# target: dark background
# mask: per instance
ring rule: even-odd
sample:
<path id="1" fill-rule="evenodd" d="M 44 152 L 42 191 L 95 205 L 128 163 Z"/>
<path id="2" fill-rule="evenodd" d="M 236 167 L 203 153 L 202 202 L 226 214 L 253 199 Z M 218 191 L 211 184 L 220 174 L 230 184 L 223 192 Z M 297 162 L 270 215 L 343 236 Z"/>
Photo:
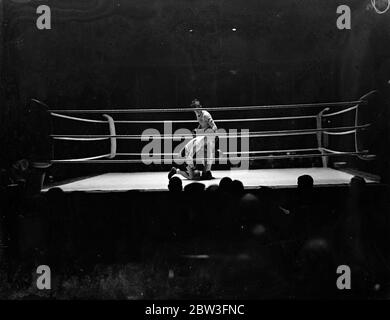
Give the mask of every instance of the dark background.
<path id="1" fill-rule="evenodd" d="M 199 97 L 206 106 L 299 103 L 356 99 L 371 90 L 380 90 L 362 115 L 361 122 L 374 122 L 374 128 L 364 142 L 365 146 L 378 155 L 380 160 L 363 165 L 366 170 L 371 169 L 384 175 L 387 171 L 388 121 L 388 95 L 390 75 L 390 13 L 379 15 L 369 6 L 370 1 L 280 0 L 257 1 L 215 0 L 53 0 L 49 1 L 3 0 L 0 7 L 2 20 L 1 39 L 1 83 L 0 130 L 3 149 L 0 160 L 6 165 L 19 158 L 28 157 L 31 133 L 38 129 L 26 115 L 26 107 L 32 97 L 48 103 L 51 108 L 180 107 L 189 103 L 194 96 Z M 36 27 L 36 7 L 41 4 L 49 4 L 52 10 L 52 30 L 39 31 Z M 348 4 L 352 10 L 352 30 L 339 31 L 336 27 L 337 5 Z M 63 129 L 59 123 L 57 133 Z"/>
<path id="2" fill-rule="evenodd" d="M 360 146 L 379 156 L 372 163 L 349 158 L 348 166 L 379 174 L 389 180 L 389 148 L 390 12 L 378 16 L 369 5 L 370 0 L 259 0 L 255 1 L 155 0 L 68 0 L 56 1 L 0 0 L 0 179 L 13 161 L 23 158 L 34 159 L 45 157 L 48 120 L 46 110 L 30 104 L 30 98 L 40 99 L 52 108 L 86 108 L 183 107 L 197 95 L 206 106 L 300 103 L 356 99 L 375 88 L 379 92 L 361 110 L 359 123 L 373 123 L 369 132 L 359 135 Z M 368 298 L 389 296 L 389 194 L 386 185 L 371 185 L 366 188 L 359 179 L 351 180 L 351 186 L 275 189 L 261 188 L 243 196 L 244 191 L 220 188 L 216 191 L 196 192 L 198 185 L 179 194 L 164 192 L 89 193 L 75 192 L 65 194 L 58 188 L 36 196 L 38 183 L 26 183 L 15 175 L 16 183 L 0 189 L 0 280 L 0 297 L 17 299 L 34 293 L 31 276 L 37 265 L 45 264 L 52 267 L 54 290 L 49 293 L 51 298 L 177 299 L 244 298 Z M 56 157 L 71 157 L 95 155 L 108 150 L 107 143 L 56 143 Z M 53 165 L 47 175 L 59 180 L 105 170 L 135 170 L 130 166 L 61 166 Z M 256 139 L 251 147 L 262 150 L 313 146 L 315 138 L 294 138 Z M 53 133 L 106 133 L 108 128 L 56 120 Z M 336 265 L 349 265 L 353 271 L 352 292 L 334 292 Z M 251 124 L 251 130 L 274 130 L 313 127 L 313 123 L 287 121 Z M 213 113 L 214 119 L 301 114 L 309 112 L 298 109 L 280 112 Z M 48 3 L 52 9 L 52 30 L 39 31 L 36 27 L 36 7 Z M 348 3 L 352 9 L 352 30 L 341 31 L 336 28 L 336 7 Z M 291 161 L 258 162 L 260 167 L 321 165 L 309 158 L 307 162 Z M 350 150 L 354 142 L 349 138 L 332 139 L 332 149 Z M 183 253 L 211 253 L 211 259 L 206 261 L 183 260 Z M 141 134 L 143 126 L 118 126 L 118 133 Z M 327 125 L 353 125 L 353 112 Z M 122 142 L 123 151 L 140 152 L 134 144 Z M 152 114 L 147 116 L 161 119 L 172 115 Z M 166 279 L 170 268 L 175 271 L 174 279 Z M 40 173 L 33 170 L 27 178 L 32 180 Z M 190 113 L 176 116 L 193 119 L 194 115 Z M 169 170 L 144 166 L 144 170 Z M 138 115 L 126 118 L 138 119 L 146 116 Z M 281 207 L 292 210 L 288 216 Z"/>

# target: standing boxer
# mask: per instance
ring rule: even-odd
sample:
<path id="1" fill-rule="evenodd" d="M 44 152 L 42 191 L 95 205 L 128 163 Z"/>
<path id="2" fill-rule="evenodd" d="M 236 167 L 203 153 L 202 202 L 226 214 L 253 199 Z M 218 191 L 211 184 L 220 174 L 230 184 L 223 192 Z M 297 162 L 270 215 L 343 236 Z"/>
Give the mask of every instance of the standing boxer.
<path id="1" fill-rule="evenodd" d="M 204 110 L 199 100 L 197 98 L 191 102 L 191 108 L 196 108 L 195 112 L 199 126 L 194 130 L 196 137 L 187 143 L 183 150 L 186 164 L 186 171 L 173 167 L 168 175 L 169 179 L 176 174 L 178 174 L 190 180 L 208 180 L 213 179 L 211 171 L 214 156 L 215 144 L 215 136 L 208 136 L 208 134 L 216 133 L 217 127 L 210 113 Z M 196 156 L 202 152 L 203 154 L 203 167 L 202 176 L 195 166 L 194 159 Z"/>

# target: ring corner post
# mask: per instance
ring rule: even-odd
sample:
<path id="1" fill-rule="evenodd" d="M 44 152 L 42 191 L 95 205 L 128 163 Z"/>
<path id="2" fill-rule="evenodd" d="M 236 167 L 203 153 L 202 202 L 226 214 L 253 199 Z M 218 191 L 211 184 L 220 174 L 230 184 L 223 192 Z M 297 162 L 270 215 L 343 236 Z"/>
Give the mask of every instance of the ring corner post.
<path id="1" fill-rule="evenodd" d="M 109 159 L 113 159 L 116 157 L 117 151 L 117 146 L 116 131 L 115 122 L 112 117 L 106 114 L 104 114 L 103 117 L 107 119 L 109 125 L 109 129 L 110 135 L 111 136 L 110 140 L 111 146 Z"/>
<path id="2" fill-rule="evenodd" d="M 33 150 L 30 155 L 31 173 L 28 180 L 27 193 L 32 195 L 37 194 L 43 189 L 46 174 L 52 164 L 53 152 L 53 143 L 51 137 L 52 127 L 51 116 L 48 105 L 36 99 L 30 99 L 27 106 L 28 114 L 28 124 L 26 128 L 30 136 L 30 142 L 33 147 Z"/>
<path id="3" fill-rule="evenodd" d="M 46 121 L 48 130 L 47 133 L 49 139 L 47 143 L 48 143 L 50 149 L 49 154 L 50 152 L 50 159 L 54 159 L 54 144 L 51 135 L 53 132 L 53 120 L 51 111 L 49 110 L 49 106 L 43 102 L 37 99 L 33 98 L 31 98 L 29 102 L 29 108 L 30 112 L 41 112 L 41 114 L 45 116 Z M 51 160 L 46 162 L 49 164 Z"/>
<path id="4" fill-rule="evenodd" d="M 357 127 L 359 126 L 359 108 L 360 108 L 362 104 L 368 104 L 368 99 L 378 92 L 377 90 L 373 90 L 364 95 L 359 99 L 361 101 L 356 105 L 355 112 L 355 116 L 354 123 L 355 127 L 354 138 L 355 148 L 355 152 L 358 153 L 360 152 L 359 144 L 359 140 Z M 364 157 L 358 155 L 358 157 L 362 159 Z"/>
<path id="5" fill-rule="evenodd" d="M 327 139 L 323 139 L 325 138 L 324 132 L 322 130 L 323 128 L 322 123 L 324 111 L 325 112 L 329 111 L 329 108 L 326 108 L 320 112 L 316 117 L 317 129 L 318 131 L 316 135 L 317 137 L 318 150 L 322 155 L 321 160 L 322 158 L 322 167 L 324 168 L 328 168 L 329 162 L 329 158 L 326 154 L 325 150 L 324 149 L 324 141 L 326 145 L 327 143 Z"/>
<path id="6" fill-rule="evenodd" d="M 363 102 L 367 102 L 367 99 L 374 95 L 374 94 L 378 93 L 378 90 L 373 90 L 364 95 L 359 99 L 361 103 Z"/>

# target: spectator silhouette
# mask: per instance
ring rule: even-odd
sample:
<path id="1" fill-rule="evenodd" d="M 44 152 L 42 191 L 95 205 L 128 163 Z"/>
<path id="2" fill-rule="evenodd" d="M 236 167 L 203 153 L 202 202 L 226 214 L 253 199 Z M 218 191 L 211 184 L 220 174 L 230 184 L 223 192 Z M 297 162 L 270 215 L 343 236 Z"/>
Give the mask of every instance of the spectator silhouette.
<path id="1" fill-rule="evenodd" d="M 209 185 L 211 186 L 207 187 L 206 191 L 210 193 L 214 193 L 218 191 L 219 190 L 219 186 L 217 185 Z"/>
<path id="2" fill-rule="evenodd" d="M 184 191 L 190 193 L 200 193 L 205 191 L 205 185 L 201 183 L 194 182 L 194 183 L 189 184 L 184 187 Z"/>
<path id="3" fill-rule="evenodd" d="M 57 205 L 58 206 L 63 200 L 64 195 L 64 191 L 60 188 L 58 187 L 54 187 L 56 188 L 52 188 L 47 191 L 46 195 L 49 201 L 53 206 Z"/>
<path id="4" fill-rule="evenodd" d="M 232 179 L 228 177 L 223 177 L 225 178 L 222 178 L 219 184 L 219 191 L 225 193 L 230 193 L 232 189 L 232 185 L 233 183 Z"/>
<path id="5" fill-rule="evenodd" d="M 312 192 L 314 184 L 314 182 L 313 178 L 309 175 L 303 175 L 299 177 L 298 178 L 297 182 L 298 186 L 298 190 L 299 190 L 302 192 Z"/>
<path id="6" fill-rule="evenodd" d="M 178 177 L 172 177 L 169 181 L 168 188 L 170 192 L 177 193 L 182 191 L 183 189 L 182 180 Z"/>
<path id="7" fill-rule="evenodd" d="M 288 208 L 293 215 L 294 232 L 298 237 L 302 239 L 307 239 L 308 235 L 316 232 L 313 227 L 313 223 L 316 219 L 319 220 L 319 208 L 316 202 L 314 194 L 314 181 L 312 177 L 308 175 L 303 175 L 297 178 L 297 191 L 294 198 Z"/>
<path id="8" fill-rule="evenodd" d="M 242 196 L 244 193 L 244 186 L 242 182 L 238 180 L 234 180 L 231 184 L 231 188 L 232 194 L 236 195 L 237 196 Z"/>
<path id="9" fill-rule="evenodd" d="M 350 196 L 355 199 L 353 200 L 358 200 L 360 203 L 364 198 L 364 197 L 366 190 L 366 182 L 364 178 L 357 176 L 355 176 L 351 179 L 350 184 Z"/>
<path id="10" fill-rule="evenodd" d="M 303 175 L 297 178 L 297 189 L 295 194 L 294 195 L 292 200 L 290 200 L 289 208 L 287 209 L 291 209 L 294 211 L 298 210 L 305 207 L 312 205 L 315 201 L 313 197 L 314 190 L 313 185 L 314 187 L 314 181 L 312 177 L 308 175 Z"/>

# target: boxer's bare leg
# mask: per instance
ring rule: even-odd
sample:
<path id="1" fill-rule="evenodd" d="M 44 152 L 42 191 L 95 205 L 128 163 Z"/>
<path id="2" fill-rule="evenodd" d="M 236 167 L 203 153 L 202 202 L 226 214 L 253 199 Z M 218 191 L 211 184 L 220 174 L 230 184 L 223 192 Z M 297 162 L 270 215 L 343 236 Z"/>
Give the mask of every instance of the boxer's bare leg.
<path id="1" fill-rule="evenodd" d="M 183 170 L 173 167 L 169 173 L 168 176 L 169 179 L 173 177 L 176 174 L 180 175 L 187 179 L 192 180 L 200 180 L 201 176 L 199 171 L 195 167 L 195 163 L 194 159 L 199 151 L 204 150 L 205 143 L 205 139 L 203 136 L 199 136 L 189 141 L 181 153 L 184 153 L 184 157 L 186 161 L 187 166 L 185 170 Z"/>
<path id="2" fill-rule="evenodd" d="M 198 170 L 195 170 L 195 168 L 189 165 L 188 165 L 185 171 L 183 170 L 177 169 L 176 173 L 180 175 L 189 180 L 197 180 L 200 178 L 200 174 Z"/>
<path id="3" fill-rule="evenodd" d="M 204 180 L 209 180 L 213 179 L 213 177 L 211 171 L 214 160 L 213 161 L 214 156 L 215 140 L 215 138 L 207 138 L 207 142 L 205 146 L 203 167 L 202 178 Z"/>

